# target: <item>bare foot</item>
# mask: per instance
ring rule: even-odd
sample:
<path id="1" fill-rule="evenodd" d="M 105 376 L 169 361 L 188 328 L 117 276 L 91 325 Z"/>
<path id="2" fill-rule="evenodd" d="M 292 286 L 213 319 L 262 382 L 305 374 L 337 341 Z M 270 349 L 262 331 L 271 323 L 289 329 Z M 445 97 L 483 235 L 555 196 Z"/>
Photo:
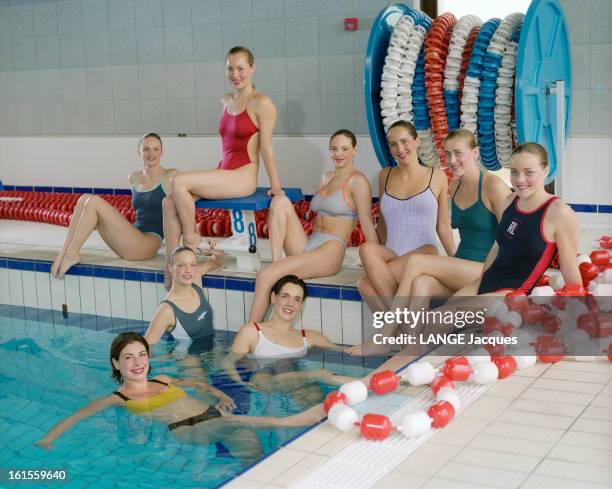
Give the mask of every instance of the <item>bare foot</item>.
<path id="1" fill-rule="evenodd" d="M 356 345 L 347 349 L 346 352 L 351 355 L 356 356 L 367 356 L 388 355 L 391 349 L 389 345 L 385 344 L 379 345 L 370 340 L 370 341 L 362 343 L 361 345 Z"/>
<path id="2" fill-rule="evenodd" d="M 61 263 L 57 275 L 58 278 L 63 278 L 67 271 L 74 265 L 80 262 L 80 254 L 73 255 L 75 256 L 70 256 L 66 253 L 61 261 Z"/>
<path id="3" fill-rule="evenodd" d="M 59 269 L 64 255 L 59 253 L 58 253 L 51 267 L 50 273 L 51 273 L 53 277 L 57 277 L 58 275 Z"/>
<path id="4" fill-rule="evenodd" d="M 193 235 L 188 235 L 190 236 L 183 235 L 183 245 L 190 248 L 195 252 L 198 253 L 198 245 L 199 247 L 201 241 L 201 237 L 199 235 L 195 234 Z"/>

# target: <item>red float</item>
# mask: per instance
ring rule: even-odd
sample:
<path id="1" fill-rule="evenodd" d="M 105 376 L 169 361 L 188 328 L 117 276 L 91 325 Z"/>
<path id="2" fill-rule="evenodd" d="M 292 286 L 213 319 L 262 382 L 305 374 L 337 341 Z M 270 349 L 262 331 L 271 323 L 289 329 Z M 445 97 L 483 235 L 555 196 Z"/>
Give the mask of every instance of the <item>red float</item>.
<path id="1" fill-rule="evenodd" d="M 428 416 L 432 419 L 432 427 L 437 428 L 441 428 L 445 426 L 453 419 L 455 414 L 455 410 L 453 406 L 450 402 L 446 401 L 441 401 L 434 404 L 429 408 L 427 412 Z"/>
<path id="2" fill-rule="evenodd" d="M 385 439 L 395 430 L 388 416 L 370 413 L 366 413 L 363 417 L 360 424 L 360 430 L 363 437 L 370 440 L 376 440 L 380 441 Z"/>

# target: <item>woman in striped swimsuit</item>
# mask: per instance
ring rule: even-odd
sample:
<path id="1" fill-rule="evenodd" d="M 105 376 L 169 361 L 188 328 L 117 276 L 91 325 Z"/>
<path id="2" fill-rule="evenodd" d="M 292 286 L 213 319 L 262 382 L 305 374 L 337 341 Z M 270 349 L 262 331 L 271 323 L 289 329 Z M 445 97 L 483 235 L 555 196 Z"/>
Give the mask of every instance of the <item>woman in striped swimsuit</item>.
<path id="1" fill-rule="evenodd" d="M 446 176 L 442 171 L 420 165 L 417 154 L 419 140 L 414 126 L 406 121 L 398 121 L 391 126 L 387 134 L 387 138 L 392 155 L 397 163 L 397 167 L 384 168 L 379 174 L 380 216 L 377 229 L 382 244 L 367 242 L 360 246 L 359 254 L 366 274 L 358 283 L 360 292 L 372 311 L 381 311 L 388 310 L 396 293 L 407 258 L 412 253 L 437 254 L 437 238 L 439 237 L 446 252 L 450 256 L 454 255 L 455 249 L 449 215 L 447 192 L 448 188 Z"/>

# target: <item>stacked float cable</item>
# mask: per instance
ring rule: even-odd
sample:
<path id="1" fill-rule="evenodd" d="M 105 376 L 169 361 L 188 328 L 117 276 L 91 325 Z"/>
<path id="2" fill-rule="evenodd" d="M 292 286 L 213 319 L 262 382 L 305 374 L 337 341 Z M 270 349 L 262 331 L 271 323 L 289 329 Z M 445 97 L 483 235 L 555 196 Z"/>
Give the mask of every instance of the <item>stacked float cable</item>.
<path id="1" fill-rule="evenodd" d="M 492 171 L 508 165 L 511 152 L 516 142 L 513 99 L 517 51 L 524 14 L 512 13 L 502 20 L 491 19 L 484 23 L 476 16 L 469 15 L 456 20 L 452 14 L 446 13 L 432 21 L 422 12 L 410 9 L 396 24 L 391 34 L 382 75 L 380 113 L 385 131 L 397 120 L 407 120 L 414 124 L 420 139 L 419 155 L 423 164 L 430 166 L 438 166 L 448 173 L 444 152 L 444 139 L 451 130 L 461 127 L 470 130 L 477 136 L 481 149 L 482 164 Z"/>

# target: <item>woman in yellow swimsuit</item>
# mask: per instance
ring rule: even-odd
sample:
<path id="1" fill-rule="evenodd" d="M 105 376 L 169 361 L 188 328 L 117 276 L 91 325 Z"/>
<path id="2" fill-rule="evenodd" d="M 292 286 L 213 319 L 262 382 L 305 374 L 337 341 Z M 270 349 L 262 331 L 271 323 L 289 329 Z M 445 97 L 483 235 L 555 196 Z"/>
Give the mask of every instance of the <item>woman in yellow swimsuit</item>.
<path id="1" fill-rule="evenodd" d="M 286 418 L 242 416 L 229 414 L 236 406 L 230 397 L 207 383 L 185 379 L 174 379 L 162 374 L 149 379 L 149 345 L 140 333 L 129 332 L 118 335 L 113 341 L 110 353 L 112 378 L 122 386 L 110 395 L 95 400 L 53 427 L 36 445 L 51 449 L 53 441 L 82 420 L 112 406 L 124 406 L 133 414 L 146 417 L 167 424 L 170 431 L 180 442 L 205 445 L 217 442 L 223 443 L 234 456 L 250 464 L 262 455 L 262 448 L 256 433 L 247 427 L 257 425 L 271 427 L 306 426 L 314 423 L 322 417 L 319 407 Z M 204 401 L 190 396 L 180 387 L 191 387 L 203 392 L 211 400 Z"/>

